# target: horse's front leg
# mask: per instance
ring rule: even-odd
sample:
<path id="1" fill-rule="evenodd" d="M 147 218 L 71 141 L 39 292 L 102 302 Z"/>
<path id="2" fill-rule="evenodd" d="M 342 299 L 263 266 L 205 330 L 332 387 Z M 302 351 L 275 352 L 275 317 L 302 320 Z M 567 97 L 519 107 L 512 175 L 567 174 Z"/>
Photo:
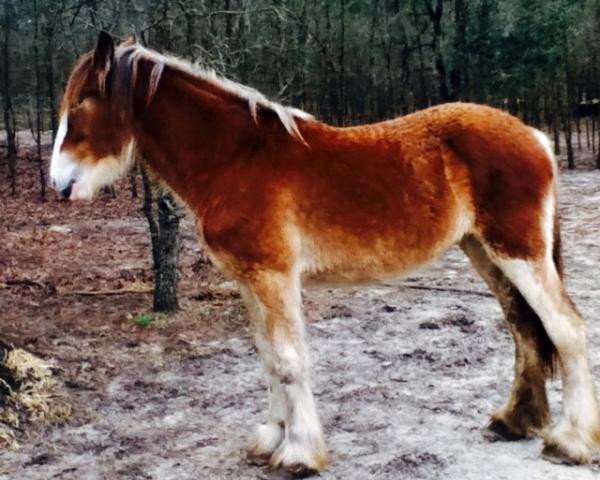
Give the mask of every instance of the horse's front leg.
<path id="1" fill-rule="evenodd" d="M 275 468 L 281 467 L 295 474 L 302 474 L 321 470 L 328 462 L 328 454 L 310 386 L 309 369 L 309 359 L 304 340 L 304 325 L 301 306 L 300 280 L 287 274 L 270 272 L 254 276 L 242 289 L 250 314 L 256 345 L 269 381 L 269 411 L 267 423 L 260 426 L 249 452 L 250 459 L 264 460 L 269 457 L 269 464 Z"/>
<path id="2" fill-rule="evenodd" d="M 262 361 L 268 389 L 268 410 L 267 421 L 258 426 L 248 450 L 248 460 L 252 463 L 260 465 L 269 464 L 272 455 L 284 439 L 284 432 L 287 408 L 280 382 L 274 372 L 273 357 L 270 353 L 270 346 L 265 342 L 264 325 L 264 312 L 261 305 L 253 291 L 244 284 L 241 284 L 241 292 L 250 317 L 250 324 L 254 334 L 255 343 Z"/>

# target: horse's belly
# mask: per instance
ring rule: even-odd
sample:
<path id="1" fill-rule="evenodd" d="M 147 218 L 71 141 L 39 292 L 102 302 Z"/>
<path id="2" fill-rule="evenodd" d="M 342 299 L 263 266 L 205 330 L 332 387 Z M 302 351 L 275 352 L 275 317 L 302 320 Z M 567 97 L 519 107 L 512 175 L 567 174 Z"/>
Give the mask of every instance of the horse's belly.
<path id="1" fill-rule="evenodd" d="M 304 282 L 308 284 L 334 285 L 349 285 L 367 283 L 374 283 L 392 279 L 400 279 L 408 275 L 423 266 L 428 261 L 408 263 L 404 261 L 390 262 L 390 258 L 383 260 L 375 258 L 363 256 L 353 264 L 337 264 L 315 269 L 314 270 L 308 269 L 303 276 Z M 433 254 L 431 258 L 436 258 Z"/>
<path id="2" fill-rule="evenodd" d="M 471 229 L 472 221 L 469 215 L 459 214 L 447 225 L 421 225 L 421 230 L 397 232 L 382 236 L 373 235 L 362 238 L 331 235 L 321 235 L 317 238 L 308 238 L 304 243 L 302 262 L 303 278 L 310 283 L 341 284 L 367 283 L 400 278 L 413 272 L 443 253 L 461 239 Z"/>

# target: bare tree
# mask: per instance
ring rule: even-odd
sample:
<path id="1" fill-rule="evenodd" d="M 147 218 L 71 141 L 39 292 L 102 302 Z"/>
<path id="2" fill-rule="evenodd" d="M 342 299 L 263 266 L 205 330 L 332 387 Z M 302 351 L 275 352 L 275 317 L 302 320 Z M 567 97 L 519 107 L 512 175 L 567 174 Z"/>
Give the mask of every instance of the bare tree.
<path id="1" fill-rule="evenodd" d="M 33 0 L 33 11 L 34 19 L 33 56 L 35 75 L 35 124 L 33 129 L 36 146 L 36 160 L 38 165 L 38 169 L 40 188 L 40 200 L 45 202 L 46 196 L 46 178 L 42 156 L 41 146 L 42 144 L 42 114 L 41 71 L 39 49 L 39 21 L 38 0 Z"/>
<path id="2" fill-rule="evenodd" d="M 153 310 L 160 312 L 173 312 L 178 308 L 177 291 L 177 278 L 179 243 L 179 224 L 180 218 L 178 206 L 170 194 L 165 193 L 162 188 L 153 183 L 142 167 L 142 182 L 144 194 L 142 210 L 148 222 L 151 240 L 151 249 L 153 262 L 154 280 Z"/>
<path id="3" fill-rule="evenodd" d="M 2 48 L 2 90 L 3 112 L 4 123 L 6 135 L 6 152 L 8 167 L 8 175 L 12 194 L 16 194 L 16 161 L 17 157 L 16 136 L 16 122 L 15 115 L 12 103 L 11 80 L 12 61 L 11 54 L 11 32 L 13 28 L 14 12 L 10 2 L 4 2 L 3 28 L 4 32 Z"/>
<path id="4" fill-rule="evenodd" d="M 438 82 L 439 96 L 441 101 L 447 101 L 451 98 L 448 88 L 446 74 L 446 67 L 441 47 L 442 25 L 442 20 L 444 9 L 444 0 L 435 0 L 435 5 L 432 0 L 424 0 L 427 14 L 428 14 L 432 25 L 433 36 L 432 39 L 433 58 L 438 77 Z"/>
<path id="5" fill-rule="evenodd" d="M 143 205 L 143 210 L 148 222 L 151 237 L 154 274 L 154 311 L 171 312 L 178 308 L 177 293 L 178 256 L 179 248 L 179 222 L 180 218 L 177 203 L 171 194 L 164 189 L 152 184 L 146 173 L 142 169 L 143 189 L 144 194 Z M 168 23 L 170 4 L 169 0 L 161 0 L 159 12 L 163 21 L 156 24 L 154 33 L 157 41 L 168 49 L 171 44 L 171 37 Z M 149 18 L 149 23 L 154 25 L 155 20 L 151 14 Z"/>

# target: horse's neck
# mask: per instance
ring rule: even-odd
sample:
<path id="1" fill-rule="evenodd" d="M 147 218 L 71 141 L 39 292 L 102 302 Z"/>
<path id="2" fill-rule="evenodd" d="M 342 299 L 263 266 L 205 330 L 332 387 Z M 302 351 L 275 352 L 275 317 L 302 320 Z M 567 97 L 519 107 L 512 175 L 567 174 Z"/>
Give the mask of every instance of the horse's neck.
<path id="1" fill-rule="evenodd" d="M 261 133 L 252 122 L 250 115 L 228 98 L 218 96 L 215 91 L 204 90 L 181 75 L 166 71 L 150 104 L 135 120 L 136 139 L 141 156 L 151 169 L 166 182 L 171 189 L 199 214 L 202 209 L 211 184 L 229 163 L 242 153 L 249 138 L 255 137 Z M 140 100 L 145 102 L 145 96 L 140 95 Z"/>

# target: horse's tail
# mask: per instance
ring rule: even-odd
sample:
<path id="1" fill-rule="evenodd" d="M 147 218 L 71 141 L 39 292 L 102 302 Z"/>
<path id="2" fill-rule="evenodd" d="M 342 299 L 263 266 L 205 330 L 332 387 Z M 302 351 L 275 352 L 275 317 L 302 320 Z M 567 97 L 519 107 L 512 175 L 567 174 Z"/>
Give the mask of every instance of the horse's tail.
<path id="1" fill-rule="evenodd" d="M 554 178 L 549 195 L 553 196 L 553 206 L 552 243 L 552 256 L 557 272 L 562 282 L 563 280 L 563 270 L 562 247 L 560 225 L 560 217 L 558 207 L 558 195 L 557 191 L 558 171 L 558 165 L 549 138 L 542 132 L 536 129 L 532 129 L 535 136 L 543 148 L 553 168 Z M 533 311 L 527 303 L 525 309 L 536 318 L 533 322 L 535 333 L 535 338 L 543 369 L 549 377 L 553 376 L 556 371 L 557 365 L 558 355 L 556 347 L 548 335 L 540 318 Z"/>
<path id="2" fill-rule="evenodd" d="M 534 325 L 535 331 L 535 337 L 540 359 L 542 364 L 542 368 L 548 377 L 553 377 L 557 369 L 558 353 L 556 347 L 550 338 L 540 318 L 533 311 L 527 303 L 526 308 L 531 311 L 535 317 Z M 563 263 L 561 247 L 560 216 L 559 217 L 558 207 L 555 201 L 555 206 L 553 226 L 553 237 L 552 256 L 557 272 L 563 282 Z"/>
<path id="3" fill-rule="evenodd" d="M 564 282 L 561 232 L 560 223 L 560 216 L 558 206 L 558 202 L 555 185 L 554 192 L 555 199 L 554 204 L 553 234 L 552 256 L 556 270 L 562 282 Z M 544 340 L 538 343 L 541 358 L 544 365 L 544 369 L 549 376 L 553 376 L 556 371 L 558 355 L 556 348 L 544 329 Z M 554 155 L 552 159 L 554 162 Z"/>
<path id="4" fill-rule="evenodd" d="M 558 273 L 562 281 L 563 279 L 563 267 L 562 248 L 562 244 L 560 226 L 560 214 L 559 214 L 557 202 L 555 201 L 554 221 L 553 230 L 553 259 Z"/>

